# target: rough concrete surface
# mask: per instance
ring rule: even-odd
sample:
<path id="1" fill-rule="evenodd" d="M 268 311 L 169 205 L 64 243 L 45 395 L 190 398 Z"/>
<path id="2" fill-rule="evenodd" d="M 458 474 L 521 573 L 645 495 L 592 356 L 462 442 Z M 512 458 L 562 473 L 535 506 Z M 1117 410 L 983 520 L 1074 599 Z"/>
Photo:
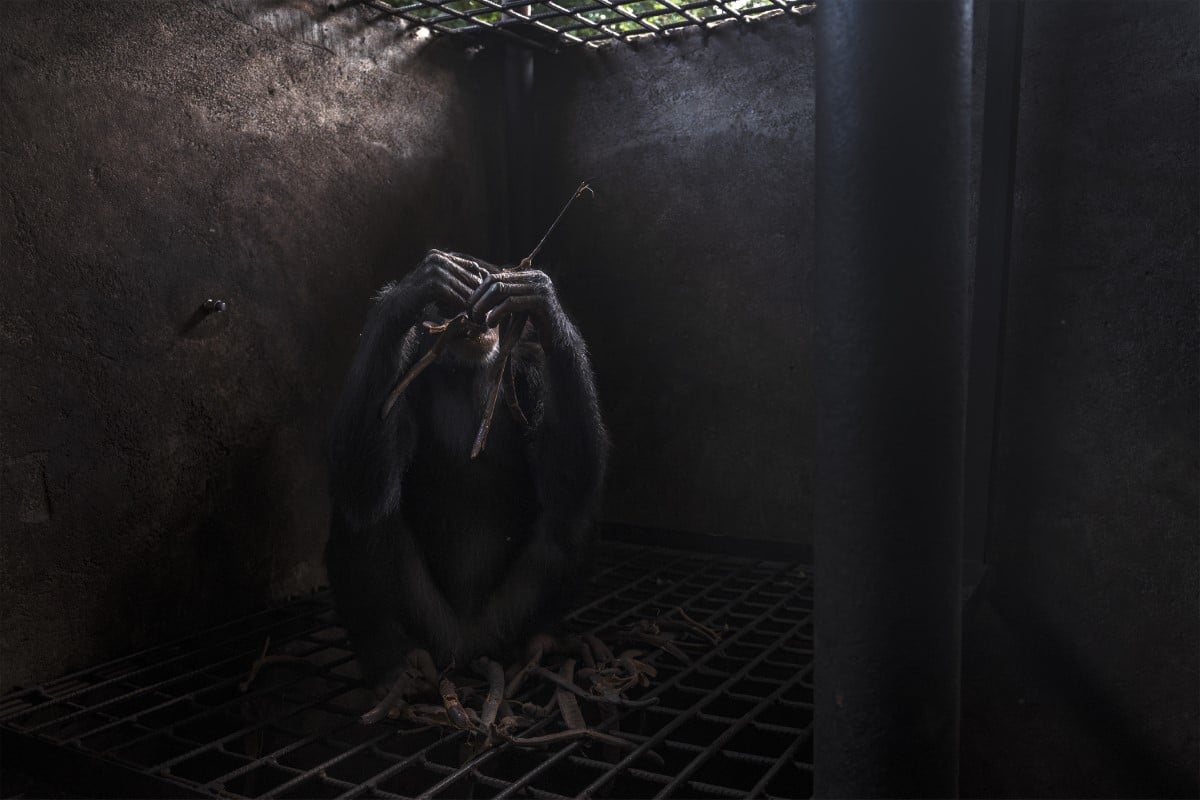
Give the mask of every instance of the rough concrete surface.
<path id="1" fill-rule="evenodd" d="M 810 542 L 812 456 L 811 337 L 808 281 L 813 265 L 813 39 L 809 19 L 785 17 L 634 45 L 575 50 L 537 62 L 537 143 L 545 157 L 539 173 L 539 217 L 549 218 L 579 180 L 590 179 L 598 197 L 577 206 L 545 251 L 543 261 L 570 296 L 586 299 L 571 311 L 587 331 L 614 446 L 605 514 L 614 522 L 703 533 Z"/>
<path id="2" fill-rule="evenodd" d="M 1195 797 L 1200 791 L 1200 574 L 1198 304 L 1200 297 L 1198 229 L 1200 6 L 1193 2 L 1040 2 L 1027 4 L 1018 140 L 1012 262 L 1007 302 L 989 552 L 995 568 L 996 588 L 976 618 L 968 620 L 964 642 L 963 793 L 981 797 Z"/>
<path id="3" fill-rule="evenodd" d="M 373 26 L 356 10 L 331 15 L 316 2 L 27 2 L 0 5 L 0 57 L 3 61 L 3 194 L 0 200 L 2 388 L 0 518 L 0 687 L 39 680 L 257 608 L 320 583 L 328 514 L 322 452 L 325 420 L 339 387 L 372 291 L 409 268 L 429 245 L 487 251 L 487 171 L 482 165 L 492 120 L 476 118 L 478 88 L 463 76 L 464 55 L 412 37 L 393 25 Z M 224 314 L 197 320 L 195 311 L 209 297 L 229 302 Z"/>

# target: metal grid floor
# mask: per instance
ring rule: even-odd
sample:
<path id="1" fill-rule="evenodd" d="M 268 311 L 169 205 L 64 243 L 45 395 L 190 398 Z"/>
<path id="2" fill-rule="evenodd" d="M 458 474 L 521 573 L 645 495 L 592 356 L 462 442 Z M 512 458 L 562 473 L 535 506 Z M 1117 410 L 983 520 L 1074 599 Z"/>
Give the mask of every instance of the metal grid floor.
<path id="1" fill-rule="evenodd" d="M 320 594 L 30 689 L 13 692 L 0 701 L 0 726 L 8 736 L 49 745 L 64 757 L 81 754 L 126 768 L 117 772 L 157 781 L 165 793 L 218 797 L 320 798 L 429 797 L 685 797 L 689 798 L 810 797 L 812 790 L 812 587 L 809 569 L 801 565 L 608 542 L 582 603 L 566 621 L 578 633 L 634 622 L 678 606 L 709 626 L 729 626 L 722 642 L 686 664 L 661 651 L 647 657 L 659 674 L 642 696 L 658 698 L 656 706 L 622 710 L 598 728 L 614 723 L 636 748 L 615 755 L 580 740 L 537 751 L 501 746 L 463 761 L 464 732 L 405 723 L 360 724 L 357 717 L 373 703 L 327 595 Z M 269 635 L 272 651 L 307 661 L 264 671 L 245 689 L 248 671 Z"/>

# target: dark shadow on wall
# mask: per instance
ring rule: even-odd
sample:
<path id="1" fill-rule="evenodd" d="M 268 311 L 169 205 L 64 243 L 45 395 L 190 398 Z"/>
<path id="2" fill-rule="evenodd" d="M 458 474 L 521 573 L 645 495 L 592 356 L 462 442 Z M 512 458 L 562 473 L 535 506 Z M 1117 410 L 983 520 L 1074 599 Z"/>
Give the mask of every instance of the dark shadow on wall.
<path id="1" fill-rule="evenodd" d="M 981 797 L 1195 797 L 1200 791 L 1200 509 L 1200 332 L 1195 311 L 1200 303 L 1200 248 L 1195 221 L 1200 217 L 1200 6 L 1191 2 L 1035 2 L 1026 5 L 1011 264 L 1005 315 L 992 494 L 989 558 L 995 569 L 995 587 L 984 613 L 965 624 L 962 794 Z"/>
<path id="2" fill-rule="evenodd" d="M 1193 766 L 1164 750 L 1160 742 L 1145 733 L 1143 721 L 1128 711 L 1127 686 L 1114 683 L 1095 670 L 1093 654 L 1045 624 L 1036 608 L 1007 605 L 993 597 L 984 602 L 969 620 L 964 645 L 964 672 L 970 684 L 963 689 L 971 696 L 964 708 L 963 728 L 969 728 L 962 751 L 962 797 L 1136 797 L 1191 798 L 1200 795 L 1200 780 Z"/>

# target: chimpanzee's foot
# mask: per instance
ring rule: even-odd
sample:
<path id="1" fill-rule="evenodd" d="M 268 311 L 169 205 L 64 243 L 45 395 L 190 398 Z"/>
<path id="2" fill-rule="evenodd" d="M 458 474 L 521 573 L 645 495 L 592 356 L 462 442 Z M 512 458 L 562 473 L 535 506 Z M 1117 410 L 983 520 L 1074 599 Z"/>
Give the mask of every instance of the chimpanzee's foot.
<path id="1" fill-rule="evenodd" d="M 560 644 L 557 638 L 549 634 L 535 634 L 530 639 L 526 649 L 526 661 L 514 673 L 509 676 L 505 693 L 505 698 L 513 698 L 520 689 L 529 675 L 540 665 L 544 656 L 560 649 Z"/>
<path id="2" fill-rule="evenodd" d="M 379 689 L 387 688 L 382 699 L 373 707 L 360 717 L 361 724 L 373 724 L 386 717 L 395 718 L 405 706 L 406 698 L 435 691 L 438 684 L 437 670 L 428 651 L 420 648 L 409 651 L 406 658 L 408 666 L 399 672 L 389 688 L 384 683 Z"/>

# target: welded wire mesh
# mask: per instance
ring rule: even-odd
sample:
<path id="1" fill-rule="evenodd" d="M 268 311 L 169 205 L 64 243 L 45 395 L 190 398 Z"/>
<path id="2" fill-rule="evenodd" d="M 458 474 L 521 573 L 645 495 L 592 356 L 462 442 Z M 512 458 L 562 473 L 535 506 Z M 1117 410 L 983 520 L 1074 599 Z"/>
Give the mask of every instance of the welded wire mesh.
<path id="1" fill-rule="evenodd" d="M 543 0 L 527 3 L 515 3 L 502 0 L 370 0 L 371 7 L 386 15 L 394 15 L 442 34 L 493 32 L 545 49 L 581 44 L 597 45 L 612 41 L 626 41 L 638 37 L 660 36 L 679 29 L 691 27 L 711 27 L 729 21 L 746 21 L 783 13 L 806 14 L 815 9 L 815 3 L 802 0 Z"/>
<path id="2" fill-rule="evenodd" d="M 125 774 L 158 781 L 165 791 L 217 797 L 689 797 L 807 797 L 811 795 L 812 601 L 810 572 L 803 566 L 609 542 L 580 606 L 568 616 L 568 626 L 579 633 L 634 622 L 680 607 L 705 624 L 728 630 L 719 643 L 682 661 L 663 651 L 647 656 L 659 673 L 643 696 L 658 698 L 656 706 L 622 709 L 596 727 L 620 731 L 634 749 L 613 751 L 598 743 L 576 741 L 537 751 L 504 746 L 466 757 L 465 732 L 395 721 L 365 727 L 357 719 L 375 698 L 362 684 L 354 655 L 326 595 L 321 594 L 40 686 L 12 693 L 0 701 L 0 726 L 10 742 L 37 742 L 54 757 L 86 756 L 122 767 Z M 261 655 L 268 636 L 271 652 L 286 657 L 248 681 L 250 665 Z M 25 768 L 54 768 L 50 762 Z"/>

